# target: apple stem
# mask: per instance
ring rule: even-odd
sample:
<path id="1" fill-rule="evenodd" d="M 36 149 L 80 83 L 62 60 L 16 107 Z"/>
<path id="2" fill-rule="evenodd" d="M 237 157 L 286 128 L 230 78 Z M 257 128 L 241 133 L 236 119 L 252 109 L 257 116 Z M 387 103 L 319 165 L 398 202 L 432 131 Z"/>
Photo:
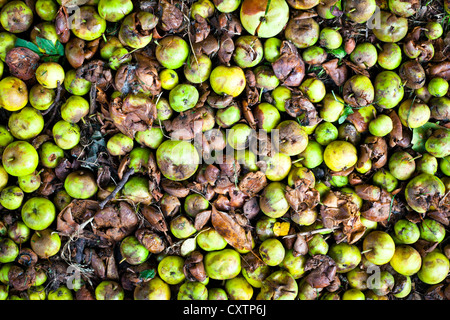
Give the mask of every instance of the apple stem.
<path id="1" fill-rule="evenodd" d="M 418 155 L 420 156 L 417 156 L 408 160 L 409 162 L 414 161 L 417 159 L 422 157 L 422 155 Z"/>
<path id="2" fill-rule="evenodd" d="M 364 254 L 372 251 L 374 249 L 368 249 L 360 252 L 362 253 L 360 254 Z"/>

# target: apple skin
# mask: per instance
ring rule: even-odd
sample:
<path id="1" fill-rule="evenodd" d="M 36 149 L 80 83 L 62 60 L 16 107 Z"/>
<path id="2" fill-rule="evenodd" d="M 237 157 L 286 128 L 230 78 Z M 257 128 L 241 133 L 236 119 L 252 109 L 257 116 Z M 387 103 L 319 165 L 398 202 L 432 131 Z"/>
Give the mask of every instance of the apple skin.
<path id="1" fill-rule="evenodd" d="M 24 81 L 16 77 L 12 76 L 4 77 L 0 82 L 0 105 L 5 109 L 9 111 L 17 111 L 21 109 L 27 105 L 28 101 L 28 90 L 27 86 Z"/>
<path id="2" fill-rule="evenodd" d="M 19 140 L 27 140 L 31 139 L 35 137 L 41 133 L 44 127 L 44 118 L 40 111 L 30 106 L 26 106 L 18 111 L 13 112 L 10 116 L 8 120 L 8 126 L 12 135 Z"/>
<path id="3" fill-rule="evenodd" d="M 91 171 L 87 170 L 79 170 L 70 173 L 66 178 L 64 182 L 64 187 L 67 192 L 72 198 L 81 199 L 87 199 L 95 195 L 98 190 L 98 187 L 96 183 L 94 175 Z"/>
<path id="4" fill-rule="evenodd" d="M 283 29 L 289 20 L 289 6 L 285 0 L 272 0 L 267 9 L 268 0 L 244 0 L 241 6 L 240 17 L 243 26 L 251 35 L 256 35 L 260 38 L 270 38 L 279 34 Z M 265 22 L 261 22 L 261 18 L 265 18 Z"/>
<path id="5" fill-rule="evenodd" d="M 382 265 L 389 262 L 394 255 L 395 251 L 395 245 L 394 241 L 388 233 L 381 231 L 376 230 L 369 233 L 365 238 L 363 242 L 363 251 L 368 251 L 364 253 L 367 260 L 377 265 Z"/>
<path id="6" fill-rule="evenodd" d="M 411 246 L 405 245 L 398 245 L 395 250 L 394 256 L 392 258 L 389 263 L 394 270 L 399 273 L 406 276 L 411 276 L 417 273 L 421 269 L 422 259 L 419 253 L 416 249 Z"/>
<path id="7" fill-rule="evenodd" d="M 100 0 L 98 4 L 98 11 L 100 16 L 107 21 L 112 22 L 116 22 L 121 20 L 133 10 L 133 4 L 131 0 Z"/>
<path id="8" fill-rule="evenodd" d="M 47 228 L 43 230 L 39 230 L 35 231 L 30 240 L 31 249 L 37 254 L 39 258 L 43 259 L 47 259 L 52 256 L 56 255 L 59 251 L 61 247 L 61 239 L 58 233 L 51 229 Z"/>
<path id="9" fill-rule="evenodd" d="M 53 126 L 52 131 L 55 143 L 59 147 L 64 150 L 68 150 L 73 148 L 79 143 L 80 139 L 80 128 L 77 124 L 73 124 L 64 120 L 60 120 Z"/>
<path id="10" fill-rule="evenodd" d="M 64 150 L 51 141 L 47 141 L 42 144 L 38 151 L 40 158 L 40 163 L 43 167 L 50 168 L 55 168 L 64 157 Z"/>
<path id="11" fill-rule="evenodd" d="M 234 97 L 238 96 L 242 93 L 245 88 L 246 84 L 246 80 L 244 71 L 240 67 L 234 66 L 226 67 L 228 66 L 220 65 L 213 69 L 210 75 L 210 83 L 212 88 L 217 94 L 222 95 L 230 95 Z"/>
<path id="12" fill-rule="evenodd" d="M 63 85 L 65 77 L 65 72 L 63 68 L 59 63 L 53 62 L 42 62 L 36 70 L 36 79 L 44 88 L 51 89 L 56 89 L 59 85 Z"/>
<path id="13" fill-rule="evenodd" d="M 436 250 L 434 250 L 426 255 L 423 259 L 421 268 L 417 274 L 420 280 L 425 283 L 431 285 L 437 284 L 441 282 L 446 278 L 449 271 L 449 259 L 442 253 Z"/>
<path id="14" fill-rule="evenodd" d="M 21 212 L 22 221 L 31 229 L 39 231 L 43 230 L 47 228 L 51 225 L 54 220 L 56 216 L 56 209 L 53 203 L 49 200 L 45 198 L 41 197 L 33 197 L 26 201 L 22 207 Z"/>
<path id="15" fill-rule="evenodd" d="M 35 148 L 29 143 L 25 141 L 19 141 L 11 142 L 5 149 L 2 156 L 3 167 L 8 174 L 14 176 L 22 176 L 27 175 L 33 173 L 36 169 L 39 163 L 39 157 L 37 152 Z"/>
<path id="16" fill-rule="evenodd" d="M 13 185 L 12 186 L 8 186 L 3 189 L 0 193 L 0 204 L 6 209 L 11 210 L 15 210 L 19 208 L 22 204 L 22 202 L 24 198 L 24 193 L 20 187 Z"/>

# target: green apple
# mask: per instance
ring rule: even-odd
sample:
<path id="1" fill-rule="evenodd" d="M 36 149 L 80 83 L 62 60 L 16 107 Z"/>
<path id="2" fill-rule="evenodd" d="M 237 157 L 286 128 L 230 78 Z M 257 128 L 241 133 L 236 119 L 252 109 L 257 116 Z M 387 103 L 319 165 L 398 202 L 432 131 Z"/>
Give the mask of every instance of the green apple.
<path id="1" fill-rule="evenodd" d="M 63 68 L 59 63 L 53 62 L 42 62 L 36 70 L 36 79 L 43 87 L 51 89 L 56 89 L 59 85 L 63 85 L 65 77 L 65 72 Z"/>
<path id="2" fill-rule="evenodd" d="M 31 26 L 33 22 L 33 10 L 23 1 L 14 0 L 9 2 L 4 5 L 0 13 L 0 22 L 3 28 L 7 31 L 13 33 L 21 33 L 27 31 Z"/>
<path id="3" fill-rule="evenodd" d="M 15 43 L 17 38 L 13 33 L 7 32 L 3 31 L 5 32 L 0 32 L 0 58 L 4 63 L 5 61 L 6 55 L 8 51 L 15 47 Z"/>
<path id="4" fill-rule="evenodd" d="M 187 42 L 182 38 L 178 36 L 174 35 L 168 35 L 159 41 L 156 49 L 155 54 L 156 58 L 161 65 L 166 68 L 174 70 L 180 68 L 186 61 L 189 55 L 189 46 Z"/>
<path id="5" fill-rule="evenodd" d="M 24 203 L 21 210 L 21 214 L 22 220 L 30 229 L 35 230 L 43 230 L 47 228 L 51 225 L 54 220 L 56 216 L 56 209 L 54 205 L 51 201 L 46 198 L 40 197 L 32 197 Z"/>
<path id="6" fill-rule="evenodd" d="M 101 37 L 106 30 L 107 25 L 106 20 L 101 17 L 97 12 L 96 7 L 88 5 L 84 5 L 79 8 L 79 18 L 82 23 L 71 23 L 71 30 L 74 35 L 79 38 L 86 41 L 91 41 Z"/>
<path id="7" fill-rule="evenodd" d="M 8 174 L 2 165 L 0 163 L 0 192 L 7 184 L 9 179 L 9 175 Z"/>
<path id="8" fill-rule="evenodd" d="M 421 269 L 422 259 L 419 253 L 416 249 L 411 246 L 407 245 L 400 245 L 396 247 L 395 252 L 392 258 L 389 263 L 395 271 L 403 275 L 407 276 L 411 276 L 418 272 Z"/>
<path id="9" fill-rule="evenodd" d="M 124 296 L 125 294 L 123 289 L 121 285 L 118 283 L 114 281 L 110 280 L 105 280 L 101 282 L 100 282 L 95 289 L 95 294 L 96 300 L 124 300 Z"/>
<path id="10" fill-rule="evenodd" d="M 117 22 L 121 20 L 133 10 L 133 2 L 130 0 L 99 0 L 98 5 L 98 12 L 100 16 L 104 19 L 109 22 Z"/>
<path id="11" fill-rule="evenodd" d="M 72 95 L 62 104 L 60 109 L 61 113 L 61 118 L 66 121 L 72 123 L 78 123 L 80 120 L 88 115 L 90 107 L 89 102 L 85 98 L 76 95 Z"/>
<path id="12" fill-rule="evenodd" d="M 98 190 L 98 187 L 94 175 L 91 171 L 82 169 L 69 173 L 69 174 L 64 181 L 64 187 L 67 192 L 72 198 L 81 199 L 86 199 L 90 198 L 95 195 Z"/>
<path id="13" fill-rule="evenodd" d="M 35 148 L 29 143 L 25 141 L 20 140 L 11 143 L 6 147 L 3 153 L 2 158 L 3 166 L 5 170 L 9 175 L 16 176 L 22 176 L 27 175 L 33 173 L 36 169 L 39 163 L 39 157 L 37 152 Z"/>
<path id="14" fill-rule="evenodd" d="M 7 76 L 0 81 L 0 106 L 6 110 L 11 111 L 16 111 L 21 109 L 27 105 L 28 101 L 28 90 L 27 86 L 24 81 L 16 77 L 12 76 Z"/>
<path id="15" fill-rule="evenodd" d="M 70 93 L 74 95 L 81 96 L 86 95 L 90 91 L 92 83 L 89 81 L 85 79 L 80 77 L 76 77 L 76 70 L 74 69 L 70 69 L 72 70 L 67 71 L 64 80 L 64 86 L 66 90 Z"/>
<path id="16" fill-rule="evenodd" d="M 364 254 L 368 261 L 372 262 L 376 265 L 382 265 L 389 262 L 394 255 L 395 251 L 395 245 L 394 241 L 391 236 L 387 233 L 383 231 L 375 230 L 366 235 L 363 241 L 363 250 Z"/>
<path id="17" fill-rule="evenodd" d="M 420 280 L 425 283 L 431 285 L 437 284 L 443 281 L 447 277 L 449 270 L 449 259 L 443 254 L 436 250 L 427 254 L 423 259 L 421 268 L 417 274 Z"/>
<path id="18" fill-rule="evenodd" d="M 51 141 L 45 141 L 40 147 L 38 152 L 39 154 L 40 159 L 40 163 L 43 167 L 50 168 L 55 168 L 60 162 L 64 157 L 64 150 L 57 145 Z"/>
<path id="19" fill-rule="evenodd" d="M 23 192 L 30 193 L 31 193 L 39 189 L 41 183 L 41 179 L 39 173 L 35 171 L 31 174 L 23 176 L 18 177 L 18 183 Z"/>
<path id="20" fill-rule="evenodd" d="M 240 11 L 240 19 L 243 27 L 252 35 L 256 35 L 260 38 L 269 38 L 274 37 L 280 33 L 284 28 L 289 20 L 289 6 L 285 0 L 243 0 Z"/>
<path id="21" fill-rule="evenodd" d="M 63 285 L 61 286 L 55 290 L 50 290 L 48 293 L 47 300 L 74 300 L 74 297 L 72 291 L 65 286 Z"/>
<path id="22" fill-rule="evenodd" d="M 6 126 L 7 125 L 0 125 L 0 152 L 2 152 L 7 145 L 14 141 L 14 138 L 9 130 Z"/>
<path id="23" fill-rule="evenodd" d="M 38 83 L 31 87 L 31 88 L 29 92 L 29 101 L 32 107 L 33 107 L 38 110 L 46 110 L 51 106 L 55 99 L 56 95 L 56 93 L 54 89 L 50 89 L 46 88 L 40 84 Z"/>
<path id="24" fill-rule="evenodd" d="M 76 146 L 79 142 L 81 137 L 80 128 L 77 124 L 70 123 L 64 120 L 61 120 L 54 124 L 52 129 L 53 137 L 55 142 L 57 146 L 64 150 L 69 150 Z"/>
<path id="25" fill-rule="evenodd" d="M 8 122 L 8 126 L 12 135 L 19 140 L 28 140 L 33 138 L 40 134 L 44 127 L 44 118 L 40 111 L 30 106 L 26 106 L 20 110 L 12 113 L 9 118 Z"/>
<path id="26" fill-rule="evenodd" d="M 42 20 L 46 21 L 50 21 L 54 20 L 58 12 L 59 8 L 58 4 L 55 1 L 51 0 L 37 0 L 35 4 L 35 7 L 36 13 Z"/>
<path id="27" fill-rule="evenodd" d="M 22 204 L 22 202 L 24 198 L 24 193 L 22 189 L 17 186 L 6 186 L 0 193 L 0 204 L 6 209 L 11 210 L 15 210 L 19 208 Z"/>
<path id="28" fill-rule="evenodd" d="M 12 239 L 8 238 L 1 238 L 0 241 L 0 263 L 5 264 L 10 263 L 15 261 L 19 254 L 19 248 L 18 246 Z"/>
<path id="29" fill-rule="evenodd" d="M 106 146 L 109 153 L 113 156 L 121 156 L 125 155 L 130 152 L 133 148 L 134 144 L 133 139 L 127 136 L 120 132 L 114 134 L 108 141 Z"/>
<path id="30" fill-rule="evenodd" d="M 216 94 L 223 95 L 230 95 L 234 97 L 238 96 L 242 93 L 245 88 L 246 84 L 246 79 L 244 71 L 240 67 L 236 66 L 231 66 L 219 65 L 213 69 L 210 75 L 210 81 L 211 87 Z"/>

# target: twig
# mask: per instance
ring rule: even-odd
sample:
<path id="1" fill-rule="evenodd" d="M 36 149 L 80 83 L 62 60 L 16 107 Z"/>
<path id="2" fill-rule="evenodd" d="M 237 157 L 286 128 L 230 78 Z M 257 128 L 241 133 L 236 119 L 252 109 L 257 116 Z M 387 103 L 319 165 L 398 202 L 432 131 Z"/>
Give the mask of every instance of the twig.
<path id="1" fill-rule="evenodd" d="M 313 235 L 318 233 L 327 232 L 332 232 L 338 228 L 319 228 L 321 229 L 317 229 L 309 231 L 301 232 L 284 236 L 283 238 L 291 238 L 299 236 L 308 236 Z"/>
<path id="2" fill-rule="evenodd" d="M 95 112 L 96 108 L 97 90 L 97 85 L 96 83 L 92 83 L 91 86 L 89 93 L 89 106 L 90 104 L 89 114 L 93 114 Z"/>
<path id="3" fill-rule="evenodd" d="M 45 110 L 40 114 L 44 115 L 48 114 L 50 111 L 54 109 L 56 105 L 58 105 L 61 99 L 63 88 L 63 87 L 59 80 L 57 83 L 57 87 L 56 94 L 55 98 L 53 102 L 48 109 Z"/>
<path id="4" fill-rule="evenodd" d="M 123 187 L 126 183 L 130 177 L 135 172 L 134 168 L 129 168 L 128 171 L 126 171 L 121 180 L 112 192 L 99 204 L 100 209 L 103 209 L 110 200 L 112 200 Z"/>

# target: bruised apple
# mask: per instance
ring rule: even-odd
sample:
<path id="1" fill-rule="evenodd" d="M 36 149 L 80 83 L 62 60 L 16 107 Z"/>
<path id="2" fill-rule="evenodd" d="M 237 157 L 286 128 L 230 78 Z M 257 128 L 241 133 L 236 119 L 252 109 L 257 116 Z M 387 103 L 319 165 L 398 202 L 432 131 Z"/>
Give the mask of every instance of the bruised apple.
<path id="1" fill-rule="evenodd" d="M 252 35 L 256 35 L 260 38 L 267 38 L 274 37 L 282 31 L 289 19 L 289 6 L 285 0 L 244 0 L 241 7 L 240 14 L 241 22 L 244 28 Z"/>

